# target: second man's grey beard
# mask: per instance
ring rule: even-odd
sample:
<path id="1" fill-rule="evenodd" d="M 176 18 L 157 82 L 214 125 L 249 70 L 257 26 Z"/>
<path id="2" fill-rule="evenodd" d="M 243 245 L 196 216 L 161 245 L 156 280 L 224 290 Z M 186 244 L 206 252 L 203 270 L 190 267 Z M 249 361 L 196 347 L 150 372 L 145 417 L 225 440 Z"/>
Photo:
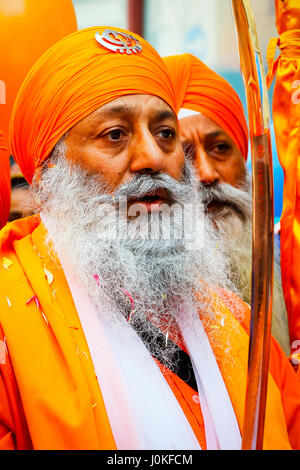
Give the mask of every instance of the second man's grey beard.
<path id="1" fill-rule="evenodd" d="M 231 278 L 238 291 L 243 297 L 248 304 L 249 302 L 249 283 L 251 279 L 252 245 L 252 209 L 251 186 L 251 176 L 247 174 L 245 180 L 240 183 L 239 188 L 226 183 L 215 183 L 211 185 L 204 185 L 200 183 L 198 188 L 205 205 L 212 203 L 217 203 L 217 209 L 207 210 L 206 216 L 216 228 L 222 241 L 222 246 L 225 254 L 230 262 L 231 270 Z M 248 295 L 245 297 L 246 291 Z"/>
<path id="2" fill-rule="evenodd" d="M 235 286 L 236 290 L 247 304 L 251 305 L 252 256 L 252 211 L 251 178 L 248 173 L 245 181 L 238 189 L 228 184 L 215 184 L 211 187 L 199 185 L 199 190 L 204 201 L 208 203 L 212 201 L 216 201 L 220 204 L 224 203 L 223 209 L 207 212 L 206 216 L 212 221 L 217 229 L 222 240 L 222 246 L 225 254 L 230 265 L 230 277 L 232 282 Z M 281 281 L 280 254 L 280 249 L 275 242 L 274 249 L 274 263 L 272 317 L 272 333 L 288 356 L 290 352 L 290 346 L 287 316 Z"/>
<path id="3" fill-rule="evenodd" d="M 210 185 L 206 185 L 202 183 L 197 184 L 204 205 L 209 207 L 210 204 L 216 203 L 218 208 L 215 210 L 208 211 L 208 216 L 215 221 L 216 224 L 228 216 L 234 215 L 238 216 L 241 220 L 246 222 L 250 219 L 252 214 L 251 191 L 251 176 L 247 173 L 244 180 L 236 187 L 226 183 L 214 183 Z"/>

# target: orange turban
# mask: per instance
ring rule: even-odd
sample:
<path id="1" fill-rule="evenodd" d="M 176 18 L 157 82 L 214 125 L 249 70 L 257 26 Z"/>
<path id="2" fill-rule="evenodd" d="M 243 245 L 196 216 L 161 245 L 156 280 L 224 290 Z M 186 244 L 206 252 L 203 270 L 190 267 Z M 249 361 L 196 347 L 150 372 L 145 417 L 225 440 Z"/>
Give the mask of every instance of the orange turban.
<path id="1" fill-rule="evenodd" d="M 6 224 L 8 219 L 10 207 L 11 183 L 10 175 L 9 154 L 7 146 L 4 139 L 4 134 L 0 129 L 0 229 Z"/>
<path id="2" fill-rule="evenodd" d="M 13 109 L 10 127 L 10 145 L 12 153 L 25 178 L 31 183 L 35 171 L 47 157 L 57 142 L 69 129 L 86 116 L 105 104 L 124 95 L 139 94 L 148 94 L 155 95 L 162 99 L 175 111 L 175 97 L 172 84 L 162 59 L 150 44 L 137 35 L 125 30 L 101 26 L 89 28 L 75 32 L 61 40 L 49 49 L 33 66 L 20 89 Z M 121 48 L 121 52 L 113 52 L 117 42 Z M 130 47 L 136 47 L 137 52 L 130 50 L 126 50 L 125 43 Z M 115 39 L 107 30 L 117 31 Z M 95 39 L 96 32 L 98 37 L 99 42 Z M 129 34 L 133 39 L 124 36 Z"/>
<path id="3" fill-rule="evenodd" d="M 189 109 L 203 114 L 218 124 L 228 134 L 239 149 L 246 161 L 248 150 L 248 128 L 244 113 L 242 104 L 237 94 L 228 82 L 208 67 L 198 58 L 190 54 L 182 54 L 173 56 L 165 57 L 164 60 L 172 80 L 176 96 L 177 114 L 181 108 Z"/>

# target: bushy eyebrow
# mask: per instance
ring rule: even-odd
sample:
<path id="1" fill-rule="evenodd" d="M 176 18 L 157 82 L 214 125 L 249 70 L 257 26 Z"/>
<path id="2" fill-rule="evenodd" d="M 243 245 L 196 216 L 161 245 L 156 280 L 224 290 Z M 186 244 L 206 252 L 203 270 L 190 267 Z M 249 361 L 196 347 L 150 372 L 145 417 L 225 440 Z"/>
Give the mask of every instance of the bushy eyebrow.
<path id="1" fill-rule="evenodd" d="M 130 106 L 124 105 L 116 105 L 118 106 L 109 107 L 103 110 L 102 108 L 98 114 L 97 112 L 99 119 L 101 115 L 101 119 L 106 118 L 110 118 L 120 114 L 128 114 L 132 113 L 132 109 Z"/>
<path id="2" fill-rule="evenodd" d="M 175 113 L 171 110 L 160 110 L 162 111 L 157 111 L 157 112 L 154 117 L 154 119 L 159 120 L 172 119 L 177 120 Z"/>
<path id="3" fill-rule="evenodd" d="M 228 138 L 228 135 L 223 131 L 213 131 L 206 134 L 205 133 L 204 139 L 207 141 L 215 140 L 214 139 L 219 137 Z M 182 145 L 194 145 L 193 140 L 191 139 L 182 138 L 181 141 Z"/>
<path id="4" fill-rule="evenodd" d="M 227 137 L 227 134 L 223 131 L 215 131 L 211 132 L 205 135 L 205 139 L 207 140 L 211 140 L 218 137 Z"/>
<path id="5" fill-rule="evenodd" d="M 135 111 L 135 107 L 134 106 L 122 105 L 116 105 L 118 106 L 113 106 L 108 108 L 108 109 L 101 110 L 98 115 L 98 118 L 102 120 L 112 118 L 118 115 L 134 115 Z M 171 119 L 176 120 L 176 116 L 174 112 L 171 110 L 157 110 L 154 114 L 152 118 L 152 120 L 160 120 Z"/>

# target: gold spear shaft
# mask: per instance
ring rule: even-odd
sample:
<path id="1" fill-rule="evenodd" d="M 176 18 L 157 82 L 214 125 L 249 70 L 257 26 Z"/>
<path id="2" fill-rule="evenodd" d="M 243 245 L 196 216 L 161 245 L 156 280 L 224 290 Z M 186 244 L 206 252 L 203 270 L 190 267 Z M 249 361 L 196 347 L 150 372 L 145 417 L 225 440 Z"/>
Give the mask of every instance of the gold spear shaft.
<path id="1" fill-rule="evenodd" d="M 273 279 L 273 241 L 274 225 L 272 157 L 269 126 L 270 116 L 268 98 L 262 57 L 250 0 L 231 0 L 238 40 L 241 68 L 245 86 L 247 100 L 252 164 L 252 204 L 253 208 L 252 225 L 252 286 L 251 319 L 248 365 L 248 372 L 242 440 L 242 450 L 261 450 L 263 446 L 264 425 L 268 379 L 271 326 L 272 293 Z"/>

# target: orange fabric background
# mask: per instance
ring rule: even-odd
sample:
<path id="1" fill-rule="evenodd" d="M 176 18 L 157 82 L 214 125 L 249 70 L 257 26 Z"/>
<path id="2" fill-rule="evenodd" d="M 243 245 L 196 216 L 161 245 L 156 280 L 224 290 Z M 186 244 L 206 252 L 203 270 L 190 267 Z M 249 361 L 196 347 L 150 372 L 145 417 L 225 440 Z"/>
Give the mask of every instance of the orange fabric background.
<path id="1" fill-rule="evenodd" d="M 295 348 L 293 342 L 300 339 L 300 273 L 299 269 L 300 249 L 300 119 L 300 5 L 298 0 L 276 0 L 276 24 L 280 37 L 270 41 L 268 52 L 269 73 L 266 79 L 269 86 L 276 72 L 276 80 L 273 99 L 273 117 L 278 155 L 284 174 L 283 209 L 281 219 L 281 260 L 283 289 L 287 307 L 292 353 Z M 274 60 L 277 44 L 281 52 L 278 60 Z"/>
<path id="2" fill-rule="evenodd" d="M 0 0 L 0 42 L 1 46 L 0 79 L 5 85 L 6 102 L 0 105 L 0 128 L 3 132 L 7 142 L 8 140 L 9 123 L 13 104 L 19 88 L 27 73 L 34 63 L 50 46 L 63 37 L 69 34 L 77 29 L 77 23 L 74 8 L 71 0 L 44 0 L 40 1 L 24 0 Z"/>

